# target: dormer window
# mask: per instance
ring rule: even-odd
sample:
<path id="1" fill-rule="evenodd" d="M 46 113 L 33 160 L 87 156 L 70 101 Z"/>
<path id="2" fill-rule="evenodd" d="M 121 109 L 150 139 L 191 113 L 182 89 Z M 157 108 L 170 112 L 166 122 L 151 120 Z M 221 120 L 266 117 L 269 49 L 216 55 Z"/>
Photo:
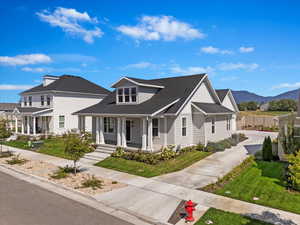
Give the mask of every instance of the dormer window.
<path id="1" fill-rule="evenodd" d="M 136 103 L 137 101 L 137 88 L 135 87 L 126 87 L 124 88 L 118 88 L 117 91 L 117 102 L 120 103 Z"/>

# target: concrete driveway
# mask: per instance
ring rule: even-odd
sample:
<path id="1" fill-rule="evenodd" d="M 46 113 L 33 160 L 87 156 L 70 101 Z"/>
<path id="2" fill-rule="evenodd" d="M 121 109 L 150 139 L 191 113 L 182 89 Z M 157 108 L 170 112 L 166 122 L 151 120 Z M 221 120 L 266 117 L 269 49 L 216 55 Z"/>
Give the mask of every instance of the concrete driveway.
<path id="1" fill-rule="evenodd" d="M 263 141 L 265 137 L 269 136 L 273 139 L 277 137 L 278 133 L 274 132 L 243 131 L 238 131 L 241 133 L 245 133 L 248 138 L 249 139 L 241 143 L 236 146 L 226 150 L 222 152 L 218 152 L 204 159 L 181 171 L 168 174 L 153 178 L 153 179 L 164 182 L 194 189 L 203 187 L 209 184 L 214 183 L 220 178 L 225 175 L 247 158 L 250 154 L 254 154 L 261 149 Z"/>

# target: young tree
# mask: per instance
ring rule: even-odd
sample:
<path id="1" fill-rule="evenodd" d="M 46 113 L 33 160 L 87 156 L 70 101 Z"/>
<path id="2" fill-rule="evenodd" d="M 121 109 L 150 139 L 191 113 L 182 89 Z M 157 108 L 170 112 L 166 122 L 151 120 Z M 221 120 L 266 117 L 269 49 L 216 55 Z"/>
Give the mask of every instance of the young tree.
<path id="1" fill-rule="evenodd" d="M 77 170 L 77 163 L 86 153 L 90 152 L 92 148 L 88 138 L 88 141 L 84 135 L 80 136 L 79 134 L 71 133 L 67 133 L 69 134 L 65 135 L 65 147 L 64 151 L 70 158 L 73 162 L 74 168 L 74 173 L 76 176 Z"/>
<path id="2" fill-rule="evenodd" d="M 272 145 L 272 141 L 270 137 L 267 137 L 264 139 L 262 152 L 263 158 L 263 160 L 267 161 L 271 161 L 273 160 Z"/>
<path id="3" fill-rule="evenodd" d="M 2 143 L 4 139 L 9 137 L 11 136 L 11 132 L 7 127 L 7 121 L 3 119 L 1 119 L 0 122 L 0 143 L 1 141 L 0 145 L 1 143 L 0 150 L 0 154 L 2 154 Z"/>
<path id="4" fill-rule="evenodd" d="M 291 154 L 288 156 L 289 168 L 288 166 L 289 174 L 289 180 L 293 189 L 300 191 L 300 151 L 299 151 L 295 154 Z"/>

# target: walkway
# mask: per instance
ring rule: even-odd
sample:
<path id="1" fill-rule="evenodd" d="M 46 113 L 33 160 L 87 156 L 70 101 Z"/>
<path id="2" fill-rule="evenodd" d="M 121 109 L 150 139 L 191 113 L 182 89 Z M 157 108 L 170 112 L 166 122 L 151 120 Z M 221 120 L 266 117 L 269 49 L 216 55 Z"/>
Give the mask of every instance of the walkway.
<path id="1" fill-rule="evenodd" d="M 250 131 L 242 131 L 249 139 L 241 143 L 236 146 L 226 150 L 222 152 L 218 152 L 198 162 L 187 168 L 177 172 L 164 175 L 154 178 L 153 179 L 164 182 L 177 185 L 194 189 L 200 188 L 212 183 L 214 183 L 228 173 L 235 167 L 237 166 L 249 156 L 249 154 L 255 154 L 256 151 L 261 149 L 261 146 L 265 137 L 270 135 L 272 139 L 277 137 L 277 133 L 264 132 Z"/>
<path id="2" fill-rule="evenodd" d="M 163 182 L 159 180 L 145 178 L 94 166 L 81 162 L 81 167 L 86 168 L 88 173 L 108 178 L 128 185 L 127 187 L 102 194 L 96 195 L 95 199 L 101 203 L 107 205 L 121 209 L 126 212 L 137 215 L 167 224 L 168 220 L 178 205 L 182 200 L 187 200 L 191 199 L 198 204 L 198 209 L 206 209 L 210 207 L 250 216 L 275 224 L 280 224 L 295 225 L 300 224 L 300 215 L 284 211 L 258 205 L 237 200 L 213 194 L 174 184 Z M 16 152 L 21 153 L 23 157 L 30 159 L 38 159 L 62 166 L 72 162 L 67 160 L 19 149 L 11 148 Z M 253 133 L 250 140 L 247 141 L 248 144 L 254 143 L 255 138 L 261 140 L 261 134 L 257 135 Z"/>

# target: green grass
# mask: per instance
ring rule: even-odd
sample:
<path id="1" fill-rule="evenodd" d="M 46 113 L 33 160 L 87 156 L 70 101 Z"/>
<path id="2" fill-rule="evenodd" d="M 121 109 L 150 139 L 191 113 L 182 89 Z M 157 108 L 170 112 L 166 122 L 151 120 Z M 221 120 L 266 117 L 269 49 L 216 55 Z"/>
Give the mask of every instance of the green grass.
<path id="1" fill-rule="evenodd" d="M 3 145 L 5 145 L 18 148 L 23 149 L 29 150 L 31 149 L 28 145 L 28 141 L 15 140 L 13 141 L 3 142 Z"/>
<path id="2" fill-rule="evenodd" d="M 293 192 L 287 190 L 284 184 L 284 180 L 285 164 L 278 162 L 274 162 L 256 161 L 253 165 L 249 167 L 244 169 L 240 174 L 232 178 L 226 183 L 215 190 L 213 192 L 217 194 L 245 201 L 280 209 L 300 214 L 300 192 Z M 254 197 L 258 197 L 260 200 L 253 200 Z"/>
<path id="3" fill-rule="evenodd" d="M 40 153 L 41 153 L 58 157 L 67 159 L 71 159 L 64 153 L 64 147 L 65 147 L 63 138 L 52 138 L 54 139 L 49 139 L 45 140 L 43 145 L 36 151 Z"/>
<path id="4" fill-rule="evenodd" d="M 279 116 L 289 114 L 292 112 L 284 111 L 241 111 L 240 114 L 243 115 L 251 115 L 266 116 Z"/>
<path id="5" fill-rule="evenodd" d="M 146 177 L 151 177 L 158 176 L 164 174 L 181 170 L 206 157 L 212 153 L 202 152 L 194 150 L 195 151 L 188 152 L 174 159 L 166 161 L 161 162 L 155 165 L 150 165 L 145 163 L 139 162 L 132 160 L 128 160 L 120 158 L 110 157 L 102 161 L 97 163 L 96 166 L 98 166 L 119 171 L 124 172 L 135 175 Z"/>
<path id="6" fill-rule="evenodd" d="M 197 221 L 195 225 L 207 225 L 206 221 L 210 221 L 209 220 L 213 222 L 213 225 L 269 225 L 271 224 L 267 223 L 256 220 L 237 214 L 227 212 L 212 208 L 210 208 L 199 221 Z"/>

